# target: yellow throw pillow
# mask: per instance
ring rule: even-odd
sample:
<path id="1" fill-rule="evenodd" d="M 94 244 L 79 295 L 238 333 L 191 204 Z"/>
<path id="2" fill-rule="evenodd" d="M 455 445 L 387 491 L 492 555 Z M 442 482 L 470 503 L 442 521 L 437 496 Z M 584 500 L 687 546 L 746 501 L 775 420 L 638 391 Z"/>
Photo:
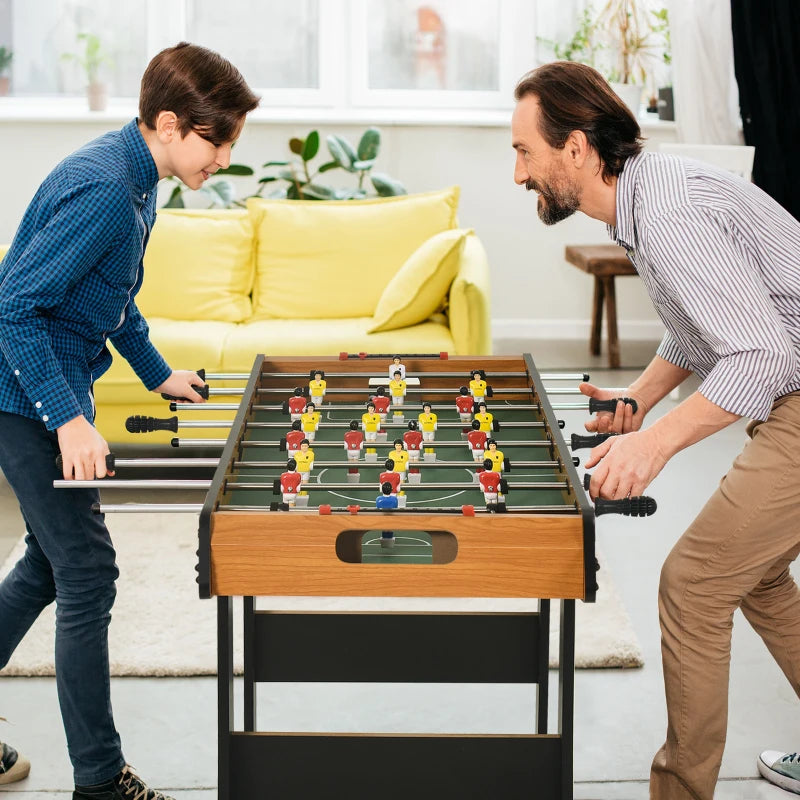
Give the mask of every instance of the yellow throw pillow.
<path id="1" fill-rule="evenodd" d="M 472 231 L 467 229 L 452 229 L 435 235 L 427 240 L 414 251 L 383 291 L 374 314 L 374 321 L 368 333 L 402 328 L 417 324 L 427 319 L 440 307 L 459 269 L 460 258 L 466 236 Z"/>
<path id="2" fill-rule="evenodd" d="M 144 315 L 179 320 L 214 320 L 226 322 L 240 322 L 250 317 L 252 312 L 250 295 L 252 290 L 254 236 L 250 218 L 246 210 L 198 210 L 166 209 L 158 212 L 144 259 L 145 279 L 135 302 Z"/>
<path id="3" fill-rule="evenodd" d="M 248 204 L 257 237 L 254 319 L 283 318 L 347 318 L 372 316 L 384 288 L 418 246 L 435 234 L 455 227 L 459 188 L 453 187 L 447 190 L 411 195 L 355 201 L 308 201 L 249 199 Z"/>

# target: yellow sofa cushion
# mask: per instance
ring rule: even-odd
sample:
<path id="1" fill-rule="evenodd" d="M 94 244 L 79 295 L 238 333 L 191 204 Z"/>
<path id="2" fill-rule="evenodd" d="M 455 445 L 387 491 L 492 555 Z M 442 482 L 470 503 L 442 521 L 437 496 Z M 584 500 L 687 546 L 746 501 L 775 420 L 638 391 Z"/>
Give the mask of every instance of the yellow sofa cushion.
<path id="1" fill-rule="evenodd" d="M 171 209 L 159 211 L 144 258 L 145 280 L 135 302 L 145 316 L 163 317 L 178 320 L 213 320 L 225 322 L 241 322 L 253 313 L 250 297 L 253 280 L 253 229 L 250 217 L 245 210 L 185 210 Z"/>
<path id="2" fill-rule="evenodd" d="M 369 333 L 393 330 L 422 322 L 433 314 L 442 304 L 453 280 L 459 272 L 460 259 L 466 236 L 472 231 L 461 229 L 452 229 L 435 235 L 424 242 L 411 255 L 385 288 L 378 302 Z"/>
<path id="3" fill-rule="evenodd" d="M 250 199 L 248 203 L 257 239 L 253 318 L 309 319 L 364 317 L 372 315 L 383 289 L 417 247 L 436 233 L 456 227 L 459 187 L 446 190 L 412 195 L 356 201 L 306 201 Z"/>

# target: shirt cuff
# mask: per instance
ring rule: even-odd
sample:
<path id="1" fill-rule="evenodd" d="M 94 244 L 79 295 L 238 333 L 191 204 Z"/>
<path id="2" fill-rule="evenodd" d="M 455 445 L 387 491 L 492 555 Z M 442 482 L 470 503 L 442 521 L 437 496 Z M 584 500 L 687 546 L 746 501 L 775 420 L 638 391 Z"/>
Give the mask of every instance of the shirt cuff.
<path id="1" fill-rule="evenodd" d="M 36 387 L 27 393 L 39 418 L 45 425 L 47 429 L 52 431 L 75 418 L 83 415 L 83 411 L 73 392 L 63 377 L 58 377 Z"/>
<path id="2" fill-rule="evenodd" d="M 745 369 L 748 362 L 752 360 L 752 353 L 741 353 L 720 360 L 704 380 L 698 390 L 706 399 L 730 413 L 757 420 L 766 420 L 774 403 L 776 388 L 784 384 L 791 373 L 791 360 L 778 353 L 765 354 L 763 359 L 759 361 L 759 373 L 756 377 Z"/>

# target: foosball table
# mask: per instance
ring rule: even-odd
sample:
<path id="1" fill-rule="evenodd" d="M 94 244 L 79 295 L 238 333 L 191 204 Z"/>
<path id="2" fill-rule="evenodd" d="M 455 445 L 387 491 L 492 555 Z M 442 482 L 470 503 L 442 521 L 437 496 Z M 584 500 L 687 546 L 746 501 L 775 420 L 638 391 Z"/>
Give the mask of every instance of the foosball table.
<path id="1" fill-rule="evenodd" d="M 205 376 L 247 382 L 241 390 L 207 388 L 208 404 L 171 403 L 175 416 L 165 420 L 131 417 L 128 429 L 142 431 L 170 427 L 175 447 L 223 447 L 219 459 L 197 459 L 197 465 L 215 464 L 213 480 L 182 483 L 206 492 L 205 503 L 174 508 L 199 511 L 198 581 L 201 598 L 218 598 L 218 719 L 219 797 L 223 800 L 330 797 L 437 798 L 572 798 L 573 683 L 576 600 L 595 601 L 595 519 L 601 513 L 650 514 L 655 504 L 646 498 L 590 503 L 532 357 L 402 356 L 403 390 L 357 446 L 344 440 L 346 432 L 369 428 L 366 405 L 387 392 L 390 356 L 342 355 L 338 358 L 257 357 L 250 375 Z M 536 685 L 537 710 L 526 735 L 262 732 L 255 726 L 258 683 L 305 682 L 376 682 L 384 683 L 515 683 Z M 418 612 L 319 612 L 258 610 L 254 598 L 286 595 L 315 597 L 536 598 L 539 610 L 524 613 Z M 244 597 L 244 714 L 241 730 L 234 725 L 233 596 Z M 560 600 L 558 731 L 548 732 L 550 600 Z M 305 446 L 301 451 L 287 400 L 323 376 L 323 396 L 315 397 L 318 420 L 301 424 Z M 182 439 L 182 428 L 204 426 L 229 428 L 227 439 Z M 203 409 L 235 413 L 233 422 L 196 421 Z M 474 381 L 473 412 L 455 402 Z M 602 438 L 572 437 L 572 449 L 598 443 Z M 422 443 L 403 437 L 422 423 L 425 412 Z M 467 436 L 481 427 L 486 434 L 484 446 Z M 97 511 L 147 510 L 99 504 Z M 580 380 L 582 375 L 550 375 L 549 381 Z M 383 482 L 387 472 L 402 472 L 400 483 Z M 234 394 L 242 400 L 220 404 L 217 397 Z M 285 479 L 302 462 L 302 479 Z M 138 464 L 116 460 L 117 470 Z M 575 393 L 576 389 L 556 388 L 552 394 Z"/>

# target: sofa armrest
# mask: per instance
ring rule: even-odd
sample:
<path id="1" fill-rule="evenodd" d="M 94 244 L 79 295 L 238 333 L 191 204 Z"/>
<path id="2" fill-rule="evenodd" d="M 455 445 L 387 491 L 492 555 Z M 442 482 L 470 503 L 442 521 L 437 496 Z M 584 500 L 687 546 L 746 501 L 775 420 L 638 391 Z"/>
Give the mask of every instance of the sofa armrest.
<path id="1" fill-rule="evenodd" d="M 490 355 L 492 347 L 490 323 L 490 274 L 487 254 L 478 237 L 473 234 L 466 238 L 461 258 L 459 271 L 451 286 L 449 297 L 449 316 L 451 333 L 457 355 Z"/>
<path id="2" fill-rule="evenodd" d="M 10 247 L 10 246 L 11 245 L 7 244 L 0 243 L 0 260 L 1 262 L 3 258 Z"/>

